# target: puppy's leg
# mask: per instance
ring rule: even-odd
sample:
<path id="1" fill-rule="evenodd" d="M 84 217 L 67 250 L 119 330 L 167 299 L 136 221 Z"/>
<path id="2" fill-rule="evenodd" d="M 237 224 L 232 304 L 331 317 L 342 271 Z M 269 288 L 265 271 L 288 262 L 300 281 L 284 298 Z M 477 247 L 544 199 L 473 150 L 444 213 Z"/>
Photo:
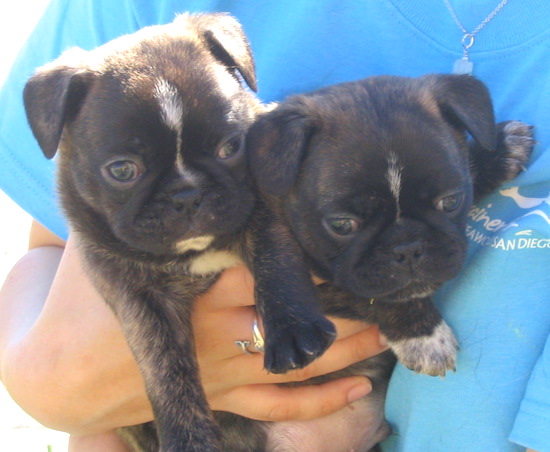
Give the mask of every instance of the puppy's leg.
<path id="1" fill-rule="evenodd" d="M 156 427 L 154 422 L 148 422 L 148 423 L 131 426 L 123 427 L 117 429 L 117 434 L 123 439 L 133 452 L 141 452 L 158 451 L 159 449 L 158 437 Z"/>
<path id="2" fill-rule="evenodd" d="M 263 321 L 265 333 L 265 368 L 272 373 L 283 373 L 291 369 L 304 367 L 323 353 L 335 339 L 336 333 L 334 325 L 324 317 L 321 311 L 317 293 L 308 269 L 303 260 L 302 252 L 288 228 L 266 209 L 258 218 L 257 233 L 253 240 L 253 270 L 255 279 L 256 303 Z"/>
<path id="3" fill-rule="evenodd" d="M 149 271 L 139 266 L 123 269 L 110 266 L 108 275 L 103 275 L 103 281 L 108 278 L 109 284 L 101 284 L 100 276 L 96 278 L 97 286 L 105 288 L 104 296 L 119 320 L 130 348 L 135 357 L 144 379 L 147 393 L 153 408 L 161 452 L 219 452 L 220 434 L 209 409 L 200 381 L 195 355 L 191 321 L 191 309 L 193 300 L 199 291 L 191 293 L 189 289 L 195 285 L 205 290 L 210 284 L 206 281 L 183 281 L 179 274 Z M 120 287 L 120 281 L 127 281 L 121 276 L 125 272 L 132 272 L 135 276 L 132 287 Z M 144 452 L 158 452 L 158 449 L 148 449 L 154 442 L 138 440 Z M 149 429 L 147 433 L 152 434 L 155 430 Z"/>
<path id="4" fill-rule="evenodd" d="M 525 170 L 525 166 L 532 152 L 534 144 L 533 127 L 519 121 L 508 121 L 497 124 L 497 148 L 493 151 L 484 149 L 475 141 L 471 143 L 469 152 L 471 169 L 474 182 L 474 198 L 478 199 L 494 190 L 505 181 L 511 180 Z"/>
<path id="5" fill-rule="evenodd" d="M 190 312 L 182 313 L 180 309 L 173 308 L 183 300 L 172 300 L 164 294 L 145 294 L 140 298 L 134 293 L 117 312 L 130 347 L 136 358 L 144 379 L 148 395 L 154 411 L 159 438 L 161 452 L 213 452 L 219 450 L 219 431 L 211 416 L 201 385 L 194 353 L 194 344 L 190 321 Z"/>
<path id="6" fill-rule="evenodd" d="M 450 328 L 444 321 L 438 311 L 429 298 L 401 302 L 381 302 L 375 305 L 376 320 L 381 331 L 388 339 L 389 346 L 402 364 L 414 371 L 434 376 L 444 376 L 447 370 L 455 370 L 455 359 L 458 346 L 456 339 Z"/>

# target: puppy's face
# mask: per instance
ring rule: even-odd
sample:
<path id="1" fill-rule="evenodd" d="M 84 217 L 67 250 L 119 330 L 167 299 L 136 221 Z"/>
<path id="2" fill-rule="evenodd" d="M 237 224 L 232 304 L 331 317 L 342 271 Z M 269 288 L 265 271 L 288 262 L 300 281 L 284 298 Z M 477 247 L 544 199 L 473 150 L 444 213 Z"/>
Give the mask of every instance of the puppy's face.
<path id="1" fill-rule="evenodd" d="M 256 102 L 240 83 L 235 66 L 254 87 L 254 67 L 244 39 L 224 36 L 219 41 L 214 38 L 217 28 L 237 27 L 228 16 L 218 16 L 219 22 L 205 21 L 203 16 L 183 16 L 170 25 L 144 30 L 91 52 L 78 55 L 80 63 L 60 61 L 38 73 L 28 84 L 26 94 L 29 117 L 37 138 L 44 135 L 37 97 L 34 93 L 55 86 L 64 86 L 64 101 L 61 108 L 62 134 L 59 140 L 61 189 L 65 206 L 74 219 L 85 209 L 118 239 L 132 248 L 157 254 L 178 254 L 206 249 L 215 238 L 231 235 L 243 226 L 253 207 L 253 196 L 246 177 L 246 161 L 244 157 L 244 136 L 254 117 Z M 247 57 L 228 63 L 230 53 L 244 52 Z M 41 142 L 46 155 L 50 139 L 48 134 Z"/>
<path id="2" fill-rule="evenodd" d="M 243 225 L 251 210 L 253 198 L 246 180 L 246 161 L 244 157 L 244 136 L 252 118 L 250 104 L 236 81 L 228 73 L 212 74 L 208 67 L 197 74 L 190 73 L 167 75 L 161 72 L 144 78 L 141 74 L 128 86 L 118 78 L 102 76 L 91 88 L 76 121 L 66 130 L 67 151 L 72 153 L 69 164 L 73 184 L 83 200 L 109 223 L 115 235 L 134 247 L 158 253 L 182 252 L 206 248 L 214 237 L 233 233 Z M 222 83 L 229 85 L 233 92 L 224 92 L 217 87 Z"/>
<path id="3" fill-rule="evenodd" d="M 322 276 L 329 278 L 338 285 L 364 297 L 390 297 L 394 299 L 408 299 L 430 295 L 440 283 L 455 276 L 462 263 L 466 246 L 463 228 L 472 193 L 465 156 L 448 130 L 442 130 L 434 122 L 415 117 L 408 130 L 398 131 L 400 126 L 391 122 L 400 122 L 399 113 L 393 118 L 386 117 L 392 136 L 381 136 L 378 124 L 371 124 L 358 117 L 346 119 L 330 132 L 321 131 L 312 138 L 299 180 L 287 205 L 289 217 L 296 235 Z M 328 153 L 326 144 L 334 134 L 341 138 Z M 360 129 L 362 138 L 350 136 L 348 127 Z"/>
<path id="4" fill-rule="evenodd" d="M 318 275 L 361 297 L 407 300 L 429 296 L 443 282 L 455 276 L 463 263 L 466 249 L 464 230 L 466 215 L 472 199 L 472 186 L 465 143 L 463 117 L 474 113 L 485 101 L 475 101 L 472 112 L 457 112 L 440 99 L 440 79 L 376 78 L 338 86 L 289 100 L 261 120 L 251 133 L 251 150 L 254 154 L 253 167 L 264 190 L 281 197 L 280 207 L 292 230 Z M 489 102 L 477 115 L 471 132 L 491 146 L 493 127 L 491 106 Z M 294 176 L 288 167 L 271 181 L 259 174 L 264 163 L 275 152 L 279 158 L 298 164 Z M 452 87 L 458 82 L 452 79 Z"/>

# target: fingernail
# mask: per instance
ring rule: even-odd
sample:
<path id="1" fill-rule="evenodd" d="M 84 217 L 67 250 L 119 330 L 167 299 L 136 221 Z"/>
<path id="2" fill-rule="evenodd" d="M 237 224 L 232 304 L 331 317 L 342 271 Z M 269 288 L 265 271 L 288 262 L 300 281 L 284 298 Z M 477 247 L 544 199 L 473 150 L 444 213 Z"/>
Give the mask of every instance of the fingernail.
<path id="1" fill-rule="evenodd" d="M 365 379 L 361 379 L 361 382 L 350 389 L 348 393 L 348 402 L 351 403 L 365 396 L 371 392 L 372 386 L 369 380 Z"/>
<path id="2" fill-rule="evenodd" d="M 388 340 L 386 336 L 382 334 L 380 334 L 379 337 L 379 342 L 381 347 L 386 348 L 388 347 Z"/>

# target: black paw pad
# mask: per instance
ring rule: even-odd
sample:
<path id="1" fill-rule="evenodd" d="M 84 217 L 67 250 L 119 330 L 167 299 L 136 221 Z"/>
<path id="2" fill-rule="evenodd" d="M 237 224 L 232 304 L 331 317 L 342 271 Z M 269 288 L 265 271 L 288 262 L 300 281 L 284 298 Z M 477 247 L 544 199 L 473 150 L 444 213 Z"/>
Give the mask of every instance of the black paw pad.
<path id="1" fill-rule="evenodd" d="M 276 373 L 284 373 L 290 370 L 304 367 L 323 354 L 336 338 L 336 331 L 334 325 L 328 320 L 321 316 L 320 318 L 314 321 L 306 323 L 289 323 L 283 326 L 280 326 L 270 331 L 266 329 L 265 351 L 264 366 L 269 372 Z"/>

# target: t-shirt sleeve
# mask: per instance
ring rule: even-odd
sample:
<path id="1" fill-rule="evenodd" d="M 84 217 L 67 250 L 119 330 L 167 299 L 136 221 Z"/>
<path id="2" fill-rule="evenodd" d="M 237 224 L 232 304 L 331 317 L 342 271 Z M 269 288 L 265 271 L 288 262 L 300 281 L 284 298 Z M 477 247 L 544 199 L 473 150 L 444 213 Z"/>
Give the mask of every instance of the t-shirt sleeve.
<path id="1" fill-rule="evenodd" d="M 550 452 L 550 335 L 547 340 L 543 353 L 538 360 L 535 366 L 527 387 L 525 395 L 523 399 L 510 437 L 511 441 L 526 447 L 542 452 Z"/>

